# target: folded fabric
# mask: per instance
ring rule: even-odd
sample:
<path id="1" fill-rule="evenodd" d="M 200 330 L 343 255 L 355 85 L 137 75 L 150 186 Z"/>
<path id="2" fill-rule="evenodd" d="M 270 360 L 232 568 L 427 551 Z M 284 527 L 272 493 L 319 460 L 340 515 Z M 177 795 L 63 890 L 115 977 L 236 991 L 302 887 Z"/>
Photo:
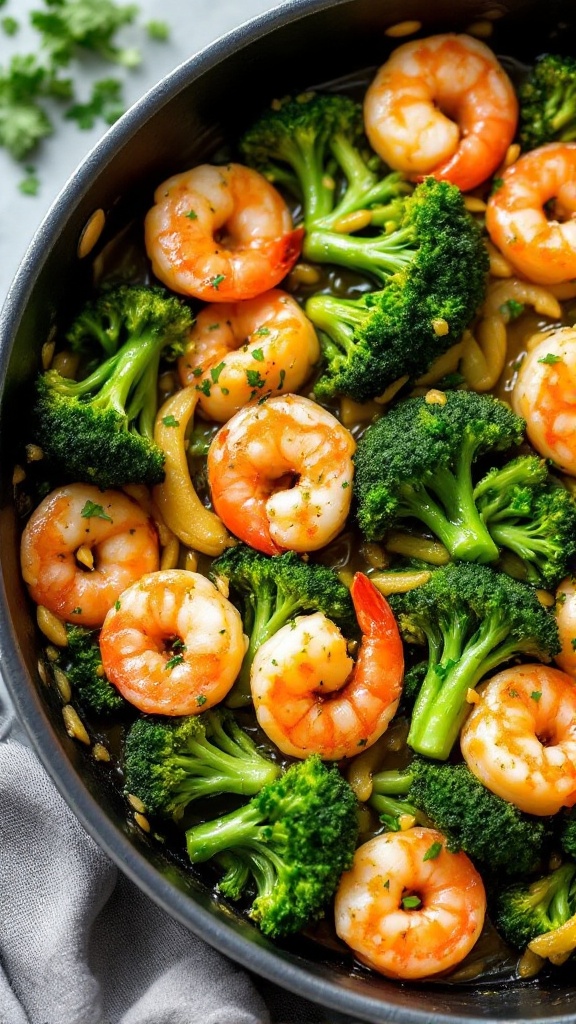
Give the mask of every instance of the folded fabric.
<path id="1" fill-rule="evenodd" d="M 334 1024 L 345 1019 L 247 974 L 163 912 L 117 869 L 79 824 L 30 749 L 16 741 L 0 742 L 0 1024 Z"/>

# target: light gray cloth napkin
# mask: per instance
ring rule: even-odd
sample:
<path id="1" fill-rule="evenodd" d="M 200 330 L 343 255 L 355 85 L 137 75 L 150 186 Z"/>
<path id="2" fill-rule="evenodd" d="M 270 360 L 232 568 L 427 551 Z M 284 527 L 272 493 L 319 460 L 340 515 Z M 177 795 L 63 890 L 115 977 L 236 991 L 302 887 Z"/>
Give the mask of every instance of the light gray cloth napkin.
<path id="1" fill-rule="evenodd" d="M 16 741 L 0 742 L 0 1024 L 335 1024 L 345 1019 L 249 975 L 169 917 L 123 876 L 78 823 L 30 749 Z"/>

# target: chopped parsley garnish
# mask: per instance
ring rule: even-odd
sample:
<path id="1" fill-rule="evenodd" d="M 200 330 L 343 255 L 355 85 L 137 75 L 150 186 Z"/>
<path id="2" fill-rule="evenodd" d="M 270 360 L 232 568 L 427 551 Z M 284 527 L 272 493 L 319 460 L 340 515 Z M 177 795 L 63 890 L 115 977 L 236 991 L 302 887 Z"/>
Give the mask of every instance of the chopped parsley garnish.
<path id="1" fill-rule="evenodd" d="M 196 698 L 196 702 L 197 706 L 201 707 L 202 706 L 207 702 L 207 699 L 205 695 L 201 694 Z"/>
<path id="2" fill-rule="evenodd" d="M 257 348 L 252 351 L 252 355 L 254 359 L 260 362 L 264 361 L 264 354 L 262 350 L 262 349 Z"/>
<path id="3" fill-rule="evenodd" d="M 170 32 L 169 27 L 165 22 L 157 20 L 151 20 L 146 25 L 146 30 L 150 38 L 157 41 L 166 41 L 169 37 Z"/>
<path id="4" fill-rule="evenodd" d="M 3 30 L 6 35 L 11 36 L 15 35 L 18 31 L 20 27 L 19 22 L 14 18 L 9 16 L 5 16 L 1 21 L 1 25 Z"/>
<path id="5" fill-rule="evenodd" d="M 524 312 L 525 308 L 524 304 L 513 299 L 509 299 L 500 307 L 500 311 L 504 316 L 508 316 L 509 320 L 513 320 L 519 317 Z"/>
<path id="6" fill-rule="evenodd" d="M 443 848 L 443 844 L 437 841 L 432 843 L 425 853 L 422 861 L 432 860 L 437 858 L 441 852 Z"/>
<path id="7" fill-rule="evenodd" d="M 184 215 L 187 219 L 194 220 L 198 219 L 198 216 L 196 212 L 192 209 L 191 209 L 186 213 Z"/>
<path id="8" fill-rule="evenodd" d="M 162 418 L 162 422 L 164 426 L 171 427 L 179 427 L 179 421 L 175 418 L 173 414 L 170 414 Z"/>
<path id="9" fill-rule="evenodd" d="M 415 895 L 403 897 L 401 902 L 403 909 L 407 910 L 412 909 L 416 909 L 421 906 L 421 899 Z"/>
<path id="10" fill-rule="evenodd" d="M 535 702 L 539 702 L 542 696 L 542 691 L 532 691 L 530 696 Z"/>
<path id="11" fill-rule="evenodd" d="M 552 353 L 548 353 L 547 355 L 537 360 L 539 363 L 552 365 L 562 361 L 560 357 Z"/>
<path id="12" fill-rule="evenodd" d="M 36 174 L 34 166 L 25 166 L 26 176 L 20 181 L 18 186 L 19 190 L 22 194 L 34 196 L 38 194 L 40 185 L 40 181 Z"/>
<path id="13" fill-rule="evenodd" d="M 166 663 L 165 667 L 168 671 L 172 669 L 183 662 L 184 658 L 183 654 L 174 654 Z"/>
<path id="14" fill-rule="evenodd" d="M 263 326 L 253 332 L 253 337 L 262 337 L 270 335 L 270 331 L 267 327 Z"/>
<path id="15" fill-rule="evenodd" d="M 211 386 L 210 382 L 207 378 L 200 384 L 196 385 L 196 390 L 202 392 L 206 397 L 210 397 L 211 391 Z"/>
<path id="16" fill-rule="evenodd" d="M 113 523 L 113 520 L 111 516 L 106 513 L 102 505 L 89 500 L 87 500 L 81 512 L 81 517 L 86 518 L 99 518 Z"/>
<path id="17" fill-rule="evenodd" d="M 67 119 L 76 121 L 79 128 L 83 130 L 91 129 L 99 117 L 107 124 L 112 124 L 124 113 L 124 106 L 122 100 L 122 84 L 118 79 L 112 78 L 99 80 L 93 84 L 91 96 L 88 102 L 83 104 L 77 103 L 70 107 L 64 115 Z"/>
<path id="18" fill-rule="evenodd" d="M 210 375 L 213 383 L 217 383 L 222 371 L 225 368 L 226 364 L 223 360 L 219 365 L 210 369 Z"/>
<path id="19" fill-rule="evenodd" d="M 218 290 L 220 285 L 225 279 L 225 275 L 219 274 L 211 279 L 210 283 L 215 290 Z"/>
<path id="20" fill-rule="evenodd" d="M 247 381 L 250 387 L 258 389 L 262 388 L 266 385 L 266 381 L 260 374 L 259 370 L 247 370 L 246 375 Z"/>

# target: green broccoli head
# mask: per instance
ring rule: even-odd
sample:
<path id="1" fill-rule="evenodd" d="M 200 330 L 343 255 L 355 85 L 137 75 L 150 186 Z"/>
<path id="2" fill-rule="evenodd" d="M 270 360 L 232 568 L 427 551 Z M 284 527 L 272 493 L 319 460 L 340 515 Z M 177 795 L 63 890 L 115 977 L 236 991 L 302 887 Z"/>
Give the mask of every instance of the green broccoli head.
<path id="1" fill-rule="evenodd" d="M 415 703 L 407 744 L 419 753 L 442 761 L 448 758 L 469 709 L 466 700 L 467 689 L 474 688 L 483 677 L 514 657 L 522 656 L 546 661 L 560 651 L 558 631 L 554 616 L 541 605 L 533 590 L 529 586 L 484 566 L 463 563 L 434 570 L 427 584 L 401 595 L 394 595 L 389 599 L 404 637 L 409 642 L 422 642 L 428 645 L 428 669 Z"/>
<path id="2" fill-rule="evenodd" d="M 501 548 L 512 551 L 521 561 L 525 579 L 532 584 L 553 587 L 565 576 L 576 550 L 576 503 L 569 492 L 551 476 L 544 461 L 534 456 L 522 456 L 499 468 L 493 469 L 475 486 L 474 495 L 477 507 L 495 543 Z"/>
<path id="3" fill-rule="evenodd" d="M 566 863 L 556 870 L 532 883 L 518 882 L 503 889 L 498 893 L 495 901 L 494 922 L 498 930 L 506 940 L 517 949 L 522 950 L 536 937 L 556 929 L 565 923 L 576 911 L 576 864 Z"/>
<path id="4" fill-rule="evenodd" d="M 333 570 L 319 563 L 304 560 L 293 552 L 271 557 L 258 552 L 243 543 L 228 549 L 212 563 L 212 576 L 224 578 L 229 583 L 231 600 L 241 605 L 245 632 L 249 637 L 249 644 L 239 677 L 226 702 L 231 706 L 239 706 L 250 701 L 250 671 L 257 649 L 292 618 L 299 614 L 320 611 L 336 623 L 345 635 L 352 636 L 358 631 L 349 589 L 342 584 Z"/>
<path id="5" fill-rule="evenodd" d="M 539 58 L 519 90 L 520 108 L 520 119 L 519 138 L 523 150 L 530 150 L 550 142 L 568 142 L 576 139 L 576 58 L 551 54 L 546 54 Z"/>
<path id="6" fill-rule="evenodd" d="M 159 483 L 164 477 L 164 453 L 153 441 L 154 422 L 157 410 L 157 378 L 161 354 L 175 355 L 182 349 L 192 324 L 192 313 L 182 301 L 159 288 L 124 285 L 106 292 L 82 311 L 68 333 L 72 345 L 86 354 L 95 352 L 86 375 L 80 382 L 63 377 L 56 370 L 49 370 L 38 377 L 35 412 L 37 434 L 44 450 L 71 479 L 92 482 L 103 488 L 133 483 Z"/>
<path id="7" fill-rule="evenodd" d="M 126 712 L 130 707 L 114 686 L 109 682 L 104 673 L 98 640 L 98 631 L 88 629 L 73 625 L 66 625 L 68 645 L 60 653 L 59 664 L 66 675 L 72 688 L 73 695 L 85 712 L 101 717 L 110 718 Z"/>
<path id="8" fill-rule="evenodd" d="M 230 714 L 220 709 L 214 709 L 197 716 L 177 718 L 143 717 L 134 722 L 127 734 L 124 747 L 125 792 L 139 798 L 149 813 L 179 819 L 189 804 L 199 798 L 221 793 L 230 793 L 251 796 L 279 775 L 279 767 L 262 754 Z"/>
<path id="9" fill-rule="evenodd" d="M 454 852 L 462 850 L 494 872 L 515 875 L 529 873 L 537 865 L 548 834 L 548 822 L 529 816 L 485 788 L 464 763 L 440 763 L 416 757 L 404 771 L 380 771 L 373 776 L 373 789 L 370 803 L 379 813 L 383 813 L 389 828 L 394 828 L 400 814 L 419 812 L 446 836 L 447 848 Z"/>
<path id="10" fill-rule="evenodd" d="M 455 186 L 429 178 L 419 185 L 411 196 L 395 204 L 397 223 L 390 219 L 387 232 L 377 237 L 357 238 L 336 233 L 332 250 L 324 237 L 318 253 L 304 252 L 309 257 L 342 264 L 376 278 L 384 289 L 352 300 L 326 295 L 313 295 L 306 304 L 306 312 L 319 331 L 326 366 L 314 389 L 319 399 L 344 394 L 362 402 L 381 394 L 391 383 L 406 375 L 412 381 L 427 371 L 437 357 L 458 341 L 477 312 L 485 293 L 487 255 L 479 229 L 465 208 L 461 193 Z M 305 250 L 314 244 L 314 236 L 305 241 Z"/>
<path id="11" fill-rule="evenodd" d="M 504 451 L 522 443 L 525 422 L 513 413 L 506 404 L 490 396 L 464 391 L 445 392 L 445 404 L 428 403 L 425 397 L 402 400 L 367 430 L 359 442 L 355 456 L 355 486 L 358 505 L 358 523 L 368 540 L 381 539 L 388 528 L 403 518 L 418 519 L 441 540 L 453 558 L 490 563 L 498 558 L 498 548 L 475 504 L 472 465 L 480 455 Z"/>
<path id="12" fill-rule="evenodd" d="M 223 817 L 193 827 L 186 832 L 187 850 L 193 864 L 226 854 L 229 868 L 218 886 L 224 895 L 237 899 L 250 876 L 254 881 L 258 893 L 251 906 L 250 915 L 266 935 L 281 936 L 295 932 L 322 915 L 326 905 L 336 889 L 341 873 L 351 865 L 358 834 L 358 813 L 356 797 L 335 766 L 327 766 L 315 755 L 292 766 L 277 780 L 264 788 L 243 807 Z"/>

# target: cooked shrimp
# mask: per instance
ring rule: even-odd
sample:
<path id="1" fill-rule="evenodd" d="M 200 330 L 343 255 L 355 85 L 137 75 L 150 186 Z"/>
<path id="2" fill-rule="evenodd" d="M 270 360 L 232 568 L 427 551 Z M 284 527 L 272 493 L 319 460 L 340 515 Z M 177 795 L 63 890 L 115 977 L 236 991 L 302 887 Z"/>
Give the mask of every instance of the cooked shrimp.
<path id="1" fill-rule="evenodd" d="M 524 664 L 500 672 L 478 689 L 481 699 L 474 707 L 461 732 L 461 751 L 470 769 L 488 789 L 527 813 L 544 816 L 556 814 L 562 807 L 569 807 L 576 803 L 576 686 L 570 677 L 557 669 L 537 664 Z"/>
<path id="2" fill-rule="evenodd" d="M 280 290 L 271 290 L 256 298 L 233 304 L 211 304 L 200 312 L 191 333 L 189 348 L 179 361 L 179 374 L 183 385 L 195 384 L 199 392 L 198 407 L 207 419 L 223 423 L 256 396 L 297 391 L 307 378 L 320 355 L 319 343 L 313 326 L 294 299 Z"/>
<path id="3" fill-rule="evenodd" d="M 91 628 L 99 627 L 121 592 L 143 575 L 159 568 L 159 543 L 155 525 L 143 509 L 123 492 L 109 490 L 103 491 L 92 485 L 77 483 L 61 487 L 51 492 L 33 512 L 24 530 L 21 545 L 22 573 L 33 600 L 67 621 Z"/>
<path id="4" fill-rule="evenodd" d="M 283 753 L 300 758 L 316 753 L 328 761 L 352 757 L 373 744 L 385 731 L 397 708 L 403 681 L 403 647 L 396 622 L 388 603 L 366 576 L 357 573 L 352 584 L 351 593 L 362 636 L 358 657 L 355 665 L 347 653 L 347 644 L 338 627 L 321 612 L 299 617 L 282 628 L 259 648 L 252 665 L 251 686 L 256 715 L 261 728 Z"/>
<path id="5" fill-rule="evenodd" d="M 558 284 L 576 279 L 576 143 L 551 143 L 525 154 L 503 173 L 501 182 L 490 197 L 486 212 L 486 224 L 491 240 L 515 269 L 533 282 L 544 285 Z M 556 200 L 556 219 L 547 212 L 550 200 Z"/>
<path id="6" fill-rule="evenodd" d="M 155 204 L 145 218 L 145 244 L 155 275 L 172 290 L 210 302 L 232 302 L 251 298 L 276 286 L 291 269 L 300 254 L 303 230 L 293 228 L 291 215 L 283 199 L 273 186 L 256 171 L 238 164 L 219 166 L 204 164 L 170 178 L 158 187 L 154 195 Z"/>
<path id="7" fill-rule="evenodd" d="M 465 853 L 452 853 L 447 850 L 444 835 L 433 829 L 417 827 L 401 832 L 381 834 L 358 848 L 351 869 L 343 874 L 335 899 L 335 922 L 337 934 L 351 947 L 360 961 L 389 977 L 403 979 L 418 979 L 448 971 L 457 965 L 473 947 L 482 931 L 486 909 L 486 897 L 482 879 Z"/>
<path id="8" fill-rule="evenodd" d="M 518 104 L 512 84 L 491 50 L 479 40 L 465 35 L 441 34 L 421 40 L 413 40 L 398 47 L 380 69 L 367 91 L 364 106 L 365 129 L 373 148 L 390 167 L 416 177 L 429 174 L 457 185 L 466 192 L 488 179 L 500 164 L 515 133 L 518 114 Z"/>
<path id="9" fill-rule="evenodd" d="M 526 420 L 526 430 L 530 442 L 541 455 L 550 459 L 567 473 L 576 476 L 576 330 L 572 328 L 559 328 L 548 333 L 535 336 L 520 367 L 511 397 L 514 411 Z"/>
<path id="10" fill-rule="evenodd" d="M 206 577 L 194 572 L 176 569 L 150 573 L 124 591 L 106 617 L 100 636 L 100 647 L 105 674 L 127 700 L 145 713 L 175 716 L 198 714 L 221 701 L 231 687 L 239 671 L 247 647 L 239 613 Z"/>
<path id="11" fill-rule="evenodd" d="M 309 552 L 327 545 L 342 529 L 350 508 L 353 472 L 352 455 L 355 449 L 354 437 L 332 415 L 314 402 L 298 395 L 290 394 L 271 398 L 262 403 L 244 407 L 217 434 L 208 452 L 208 481 L 215 510 L 225 524 L 237 537 L 264 553 L 277 554 L 287 550 Z"/>
<path id="12" fill-rule="evenodd" d="M 559 584 L 556 593 L 556 601 L 554 611 L 562 647 L 561 651 L 554 659 L 559 668 L 576 680 L 576 577 L 568 577 Z"/>

